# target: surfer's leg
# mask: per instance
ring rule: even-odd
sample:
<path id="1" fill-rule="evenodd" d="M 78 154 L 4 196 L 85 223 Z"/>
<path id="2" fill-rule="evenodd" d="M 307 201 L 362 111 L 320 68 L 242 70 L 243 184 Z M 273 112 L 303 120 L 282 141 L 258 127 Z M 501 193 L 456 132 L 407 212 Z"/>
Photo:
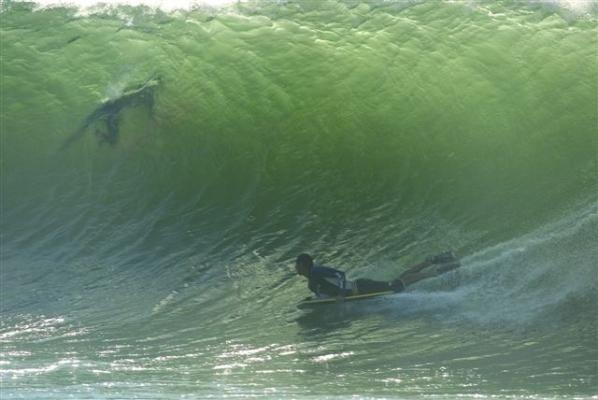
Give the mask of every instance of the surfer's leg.
<path id="1" fill-rule="evenodd" d="M 440 264 L 448 262 L 453 262 L 457 260 L 456 257 L 452 251 L 447 251 L 437 255 L 428 257 L 422 262 L 413 266 L 407 270 L 403 274 L 405 275 L 418 273 L 422 270 L 432 265 L 436 264 Z"/>
<path id="2" fill-rule="evenodd" d="M 413 266 L 404 272 L 402 273 L 405 274 L 412 274 L 416 273 L 434 264 L 428 259 L 427 259 L 422 262 Z"/>
<path id="3" fill-rule="evenodd" d="M 404 272 L 396 279 L 391 282 L 391 289 L 397 292 L 404 290 L 405 287 L 425 279 L 437 276 L 444 273 L 461 266 L 455 255 L 452 251 L 447 251 L 437 255 L 428 257 L 422 262 L 413 266 Z M 436 264 L 442 264 L 435 268 L 427 268 Z"/>
<path id="4" fill-rule="evenodd" d="M 410 285 L 425 279 L 438 276 L 442 274 L 455 269 L 460 266 L 460 261 L 454 261 L 449 263 L 440 265 L 440 266 L 434 268 L 430 268 L 423 271 L 416 272 L 412 272 L 409 270 L 399 276 L 399 280 L 406 286 Z"/>
<path id="5" fill-rule="evenodd" d="M 439 275 L 457 268 L 461 265 L 459 261 L 455 259 L 455 261 L 445 264 L 438 266 L 436 269 Z"/>
<path id="6" fill-rule="evenodd" d="M 109 115 L 106 122 L 107 130 L 104 139 L 106 142 L 112 146 L 116 145 L 118 139 L 119 125 L 119 120 L 120 116 L 117 111 L 116 113 Z"/>
<path id="7" fill-rule="evenodd" d="M 417 272 L 413 272 L 409 273 L 409 271 L 400 275 L 399 279 L 405 287 L 425 279 L 437 276 L 438 275 L 434 269 L 429 269 L 429 270 Z"/>
<path id="8" fill-rule="evenodd" d="M 371 293 L 382 292 L 392 290 L 389 282 L 383 281 L 377 281 L 369 279 L 358 279 L 353 282 L 357 289 L 357 294 L 366 294 Z"/>
<path id="9" fill-rule="evenodd" d="M 413 266 L 406 271 L 401 274 L 398 278 L 390 282 L 390 287 L 393 291 L 398 292 L 402 291 L 409 285 L 420 280 L 434 275 L 428 275 L 428 273 L 422 273 L 421 271 L 429 266 L 433 265 L 432 260 L 429 256 L 427 259 L 420 263 Z"/>

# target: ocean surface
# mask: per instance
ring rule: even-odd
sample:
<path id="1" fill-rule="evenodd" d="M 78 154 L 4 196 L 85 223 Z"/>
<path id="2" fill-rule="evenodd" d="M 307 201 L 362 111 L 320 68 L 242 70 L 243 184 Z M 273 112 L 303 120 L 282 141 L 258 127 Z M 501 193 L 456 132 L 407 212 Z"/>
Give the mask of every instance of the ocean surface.
<path id="1" fill-rule="evenodd" d="M 598 5 L 591 1 L 411 1 L 309 0 L 128 3 L 26 3 L 5 0 L 0 6 L 1 106 L 0 399 L 9 399 L 598 399 Z M 392 279 L 427 256 L 451 248 L 463 259 L 461 269 L 417 284 L 394 296 L 313 310 L 298 310 L 295 304 L 309 294 L 305 279 L 294 274 L 293 263 L 298 253 L 309 252 L 322 264 L 342 269 L 352 278 Z"/>

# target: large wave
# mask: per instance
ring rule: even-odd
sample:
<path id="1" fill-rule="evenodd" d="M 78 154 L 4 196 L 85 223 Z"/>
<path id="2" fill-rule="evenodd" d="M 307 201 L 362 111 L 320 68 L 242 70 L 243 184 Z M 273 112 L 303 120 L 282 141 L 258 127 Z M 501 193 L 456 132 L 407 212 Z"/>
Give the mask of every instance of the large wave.
<path id="1" fill-rule="evenodd" d="M 132 398 L 300 396 L 307 392 L 333 396 L 478 397 L 590 396 L 595 395 L 597 278 L 598 108 L 598 28 L 595 3 L 570 1 L 262 1 L 161 3 L 159 8 L 146 1 L 133 6 L 118 1 L 101 5 L 3 2 L 0 15 L 1 245 L 0 276 L 0 374 L 2 398 Z M 309 294 L 304 281 L 291 273 L 296 254 L 308 251 L 324 264 L 344 269 L 351 278 L 390 279 L 427 255 L 452 247 L 463 260 L 459 270 L 422 282 L 397 295 L 313 313 L 296 310 L 295 302 Z"/>
<path id="2" fill-rule="evenodd" d="M 328 2 L 242 3 L 220 10 L 204 8 L 168 13 L 124 6 L 100 9 L 82 17 L 75 8 L 52 8 L 33 12 L 27 4 L 9 3 L 3 15 L 3 135 L 3 274 L 39 293 L 39 302 L 47 304 L 67 298 L 81 286 L 123 288 L 136 281 L 163 287 L 148 310 L 189 282 L 216 284 L 258 267 L 278 274 L 296 253 L 307 249 L 353 273 L 389 277 L 404 265 L 449 246 L 462 254 L 491 254 L 496 246 L 522 241 L 547 225 L 582 214 L 572 204 L 591 204 L 596 195 L 596 47 L 596 19 L 590 7 L 556 8 L 546 3 L 515 7 L 512 3 Z M 162 77 L 150 110 L 134 104 L 119 110 L 118 144 L 113 147 L 99 142 L 97 132 L 107 128 L 100 121 L 64 150 L 59 148 L 94 110 L 156 74 Z M 589 247 L 570 245 L 580 259 L 596 256 Z M 22 298 L 11 291 L 2 308 L 20 307 Z M 518 267 L 533 275 L 536 267 L 523 263 Z M 514 281 L 521 271 L 501 270 Z"/>

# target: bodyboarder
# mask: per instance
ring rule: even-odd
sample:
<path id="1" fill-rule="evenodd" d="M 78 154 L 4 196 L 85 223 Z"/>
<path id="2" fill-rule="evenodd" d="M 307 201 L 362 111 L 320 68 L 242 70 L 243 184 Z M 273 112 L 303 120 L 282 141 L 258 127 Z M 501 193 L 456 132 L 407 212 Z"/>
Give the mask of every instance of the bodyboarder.
<path id="1" fill-rule="evenodd" d="M 402 291 L 408 286 L 427 278 L 434 277 L 457 268 L 461 265 L 453 252 L 448 251 L 437 255 L 429 257 L 422 262 L 410 268 L 393 281 L 378 281 L 364 278 L 353 280 L 347 280 L 344 272 L 333 268 L 314 264 L 313 258 L 308 254 L 304 253 L 299 255 L 296 260 L 295 267 L 297 274 L 304 276 L 308 279 L 308 288 L 314 293 L 317 298 L 343 297 L 389 291 L 398 292 Z"/>

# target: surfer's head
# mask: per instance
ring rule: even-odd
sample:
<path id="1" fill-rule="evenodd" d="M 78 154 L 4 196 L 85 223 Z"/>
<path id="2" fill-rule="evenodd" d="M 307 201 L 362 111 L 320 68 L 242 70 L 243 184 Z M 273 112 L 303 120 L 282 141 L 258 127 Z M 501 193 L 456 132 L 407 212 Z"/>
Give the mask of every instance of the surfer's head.
<path id="1" fill-rule="evenodd" d="M 303 253 L 298 256 L 296 260 L 295 266 L 296 272 L 300 275 L 302 275 L 308 277 L 310 269 L 313 267 L 313 259 L 309 254 Z"/>

